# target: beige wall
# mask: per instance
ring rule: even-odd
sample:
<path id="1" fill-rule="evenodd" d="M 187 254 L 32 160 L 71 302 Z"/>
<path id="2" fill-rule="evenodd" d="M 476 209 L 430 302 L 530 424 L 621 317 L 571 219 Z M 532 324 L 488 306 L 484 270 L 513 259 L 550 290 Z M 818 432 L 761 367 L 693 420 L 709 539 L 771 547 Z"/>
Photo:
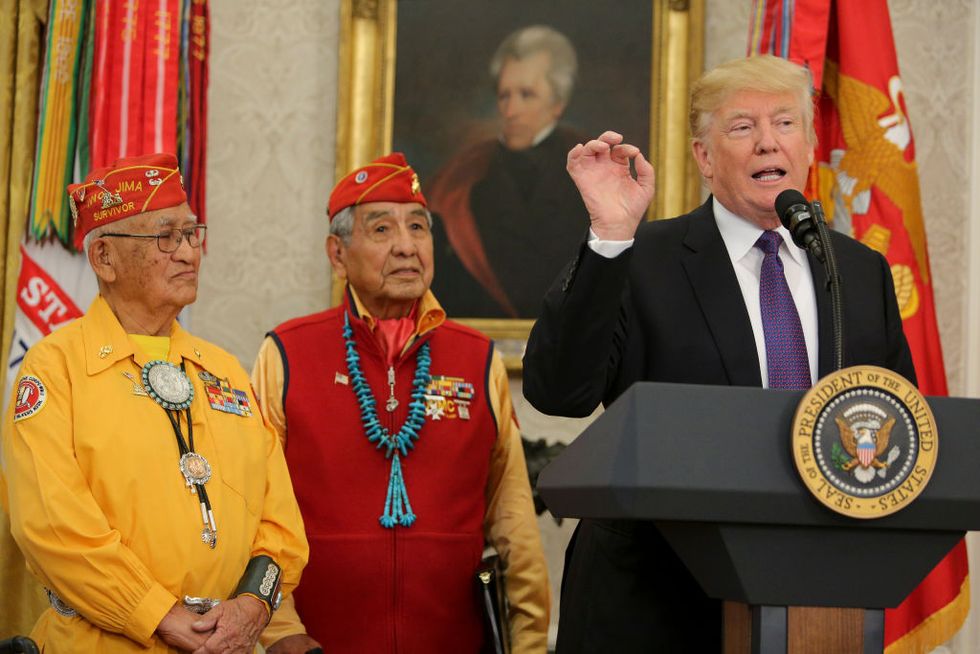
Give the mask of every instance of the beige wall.
<path id="1" fill-rule="evenodd" d="M 211 110 L 208 175 L 210 239 L 200 293 L 192 318 L 194 331 L 227 347 L 249 367 L 264 332 L 287 318 L 324 308 L 328 302 L 329 273 L 322 247 L 327 228 L 323 210 L 332 183 L 337 67 L 338 0 L 212 0 Z M 971 198 L 970 185 L 980 189 L 980 138 L 978 134 L 980 57 L 974 54 L 980 35 L 979 5 L 971 0 L 936 2 L 889 0 L 911 124 L 915 133 L 938 313 L 951 392 L 980 394 L 980 381 L 966 382 L 980 379 L 980 341 L 968 327 L 970 300 L 980 295 L 980 227 L 980 216 L 974 210 L 972 230 L 969 207 L 978 205 L 978 191 Z M 744 54 L 750 1 L 707 0 L 706 66 Z M 534 412 L 521 398 L 519 378 L 511 384 L 523 430 L 529 437 L 568 440 L 577 435 L 588 421 L 551 419 Z M 562 554 L 571 524 L 558 528 L 547 518 L 541 524 L 552 571 L 556 602 Z M 966 635 L 953 651 L 974 651 Z M 973 304 L 974 320 L 980 317 L 980 309 Z"/>
<path id="2" fill-rule="evenodd" d="M 329 298 L 329 268 L 323 248 L 327 230 L 325 207 L 333 176 L 338 14 L 338 0 L 269 1 L 255 0 L 219 0 L 211 2 L 212 34 L 207 206 L 209 223 L 208 252 L 203 264 L 199 297 L 191 316 L 193 331 L 224 346 L 250 367 L 264 333 L 288 318 L 325 308 Z"/>

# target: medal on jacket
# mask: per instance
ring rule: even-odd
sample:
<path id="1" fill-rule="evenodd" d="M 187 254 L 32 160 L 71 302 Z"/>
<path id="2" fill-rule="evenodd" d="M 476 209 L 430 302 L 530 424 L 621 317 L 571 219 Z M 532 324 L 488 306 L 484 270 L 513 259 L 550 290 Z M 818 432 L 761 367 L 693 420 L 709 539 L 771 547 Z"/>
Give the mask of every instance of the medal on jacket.
<path id="1" fill-rule="evenodd" d="M 178 467 L 190 492 L 198 497 L 203 525 L 201 541 L 213 549 L 217 546 L 217 530 L 213 512 L 205 486 L 212 476 L 212 469 L 206 458 L 194 450 L 193 425 L 190 410 L 194 395 L 193 387 L 183 369 L 166 361 L 154 360 L 143 366 L 141 373 L 144 388 L 149 396 L 164 409 L 172 425 L 177 442 L 179 455 Z M 181 427 L 181 411 L 186 415 L 188 430 L 187 440 L 184 439 Z"/>

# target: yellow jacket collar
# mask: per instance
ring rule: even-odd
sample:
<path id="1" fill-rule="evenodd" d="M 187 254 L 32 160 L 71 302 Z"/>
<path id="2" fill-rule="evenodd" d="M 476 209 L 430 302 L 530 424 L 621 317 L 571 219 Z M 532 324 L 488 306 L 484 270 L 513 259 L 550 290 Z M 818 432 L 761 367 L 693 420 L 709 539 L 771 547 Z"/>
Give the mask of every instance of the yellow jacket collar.
<path id="1" fill-rule="evenodd" d="M 419 301 L 414 338 L 420 336 L 440 326 L 446 320 L 446 314 L 431 290 L 427 290 Z M 373 332 L 376 324 L 376 320 L 365 307 L 354 289 L 348 285 L 348 298 L 357 316 L 364 320 Z"/>
<path id="2" fill-rule="evenodd" d="M 140 367 L 149 360 L 146 354 L 134 347 L 132 342 L 103 297 L 99 294 L 93 301 L 85 315 L 81 319 L 81 327 L 86 359 L 86 368 L 89 375 L 98 374 L 121 360 L 132 357 Z M 205 349 L 204 342 L 185 331 L 175 320 L 171 326 L 169 362 L 180 364 L 184 358 L 195 361 L 202 367 L 207 367 L 203 361 Z"/>

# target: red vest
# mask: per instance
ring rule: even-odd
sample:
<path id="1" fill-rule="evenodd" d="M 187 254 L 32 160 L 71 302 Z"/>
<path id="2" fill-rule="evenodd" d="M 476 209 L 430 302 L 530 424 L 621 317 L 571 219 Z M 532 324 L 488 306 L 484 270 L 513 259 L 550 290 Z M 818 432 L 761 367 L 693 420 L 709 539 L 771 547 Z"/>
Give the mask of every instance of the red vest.
<path id="1" fill-rule="evenodd" d="M 402 458 L 402 471 L 416 522 L 410 527 L 383 528 L 378 521 L 384 510 L 391 464 L 365 435 L 347 367 L 342 332 L 345 306 L 286 322 L 273 332 L 285 365 L 284 399 L 287 429 L 285 454 L 310 543 L 310 559 L 295 595 L 297 610 L 311 636 L 322 643 L 326 652 L 420 654 L 477 652 L 482 641 L 482 625 L 474 578 L 484 547 L 483 527 L 490 456 L 498 432 L 486 388 L 493 345 L 484 335 L 449 320 L 425 335 L 395 362 L 397 407 L 392 414 L 384 409 L 389 393 L 386 367 L 378 344 L 365 323 L 350 312 L 361 368 L 376 400 L 380 420 L 392 434 L 401 428 L 407 416 L 419 345 L 430 342 L 432 391 L 457 395 L 431 405 L 445 410 L 439 420 L 427 416 L 414 449 Z M 467 388 L 444 378 L 459 378 L 472 385 L 473 397 L 466 402 Z"/>

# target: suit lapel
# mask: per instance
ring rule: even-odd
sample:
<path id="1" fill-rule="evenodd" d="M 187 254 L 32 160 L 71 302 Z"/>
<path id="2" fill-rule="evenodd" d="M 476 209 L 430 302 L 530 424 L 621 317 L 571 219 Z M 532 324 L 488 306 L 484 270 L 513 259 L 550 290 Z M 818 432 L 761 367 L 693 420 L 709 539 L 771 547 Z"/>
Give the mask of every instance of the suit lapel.
<path id="1" fill-rule="evenodd" d="M 731 385 L 744 386 L 761 386 L 761 377 L 754 337 L 742 294 L 729 256 L 715 222 L 710 199 L 693 213 L 684 243 L 688 251 L 682 258 L 682 263 L 720 355 Z"/>

